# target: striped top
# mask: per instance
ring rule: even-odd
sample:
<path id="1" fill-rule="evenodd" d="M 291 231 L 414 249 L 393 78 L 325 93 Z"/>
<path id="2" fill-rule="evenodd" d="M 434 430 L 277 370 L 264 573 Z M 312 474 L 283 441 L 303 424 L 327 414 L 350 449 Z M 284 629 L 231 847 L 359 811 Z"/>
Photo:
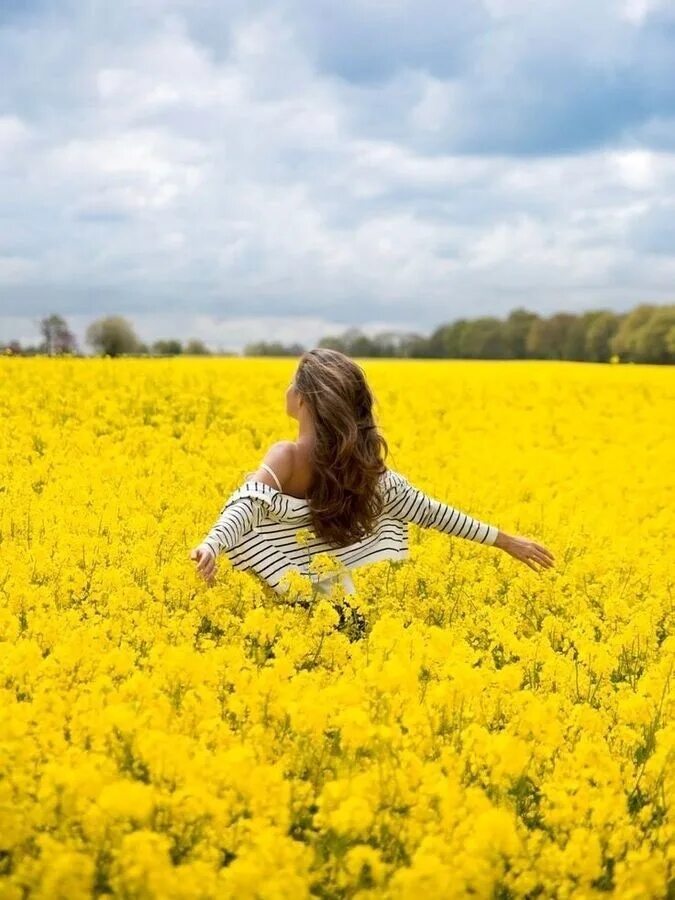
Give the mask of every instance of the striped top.
<path id="1" fill-rule="evenodd" d="M 279 583 L 285 573 L 294 570 L 319 583 L 325 577 L 309 571 L 309 564 L 316 553 L 328 553 L 347 570 L 381 560 L 400 560 L 409 558 L 408 522 L 487 545 L 494 544 L 499 532 L 497 527 L 484 523 L 457 509 L 423 493 L 398 472 L 388 469 L 381 476 L 381 488 L 384 492 L 384 507 L 370 535 L 354 543 L 341 547 L 327 544 L 312 534 L 308 543 L 300 544 L 296 538 L 296 532 L 304 528 L 311 529 L 311 516 L 308 501 L 282 492 L 260 481 L 247 480 L 231 494 L 204 540 L 216 556 L 223 550 L 236 570 L 252 570 L 278 593 L 285 593 Z"/>

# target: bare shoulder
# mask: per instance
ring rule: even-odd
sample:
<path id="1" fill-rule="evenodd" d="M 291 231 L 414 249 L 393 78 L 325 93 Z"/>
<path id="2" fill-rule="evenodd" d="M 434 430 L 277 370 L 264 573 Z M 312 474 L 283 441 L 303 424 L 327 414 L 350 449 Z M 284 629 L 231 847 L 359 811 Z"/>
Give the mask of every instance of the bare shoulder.
<path id="1" fill-rule="evenodd" d="M 273 470 L 279 480 L 283 490 L 287 486 L 292 476 L 295 466 L 296 444 L 291 441 L 285 440 L 273 443 L 263 457 L 262 462 Z M 278 489 L 278 485 L 271 473 L 261 465 L 253 475 L 253 479 Z"/>

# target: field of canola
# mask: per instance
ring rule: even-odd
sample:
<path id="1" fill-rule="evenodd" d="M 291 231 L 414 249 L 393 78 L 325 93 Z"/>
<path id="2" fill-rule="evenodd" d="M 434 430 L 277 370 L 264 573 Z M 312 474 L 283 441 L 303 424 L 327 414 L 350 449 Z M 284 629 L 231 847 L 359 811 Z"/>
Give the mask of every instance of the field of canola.
<path id="1" fill-rule="evenodd" d="M 538 573 L 499 550 L 410 525 L 411 559 L 355 569 L 358 604 L 369 626 L 359 641 L 336 629 L 333 597 L 318 597 L 308 611 L 290 606 L 249 573 L 235 572 L 222 554 L 212 587 L 199 578 L 188 555 L 217 517 L 222 504 L 273 441 L 297 436 L 297 423 L 284 415 L 284 392 L 296 360 L 195 359 L 0 359 L 0 898 L 76 899 L 109 894 L 126 898 L 538 898 L 675 897 L 675 609 L 672 545 L 675 522 L 673 458 L 675 371 L 661 367 L 530 362 L 360 360 L 377 398 L 376 415 L 391 448 L 388 464 L 423 490 L 505 531 L 535 538 L 555 554 L 555 568 Z"/>

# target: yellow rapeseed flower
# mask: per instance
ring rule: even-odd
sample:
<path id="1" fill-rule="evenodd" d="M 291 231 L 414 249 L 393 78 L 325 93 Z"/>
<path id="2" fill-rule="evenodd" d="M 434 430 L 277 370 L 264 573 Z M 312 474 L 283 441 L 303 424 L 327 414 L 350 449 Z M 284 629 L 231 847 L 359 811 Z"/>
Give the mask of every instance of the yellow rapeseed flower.
<path id="1" fill-rule="evenodd" d="M 556 556 L 555 568 L 536 573 L 501 550 L 410 525 L 408 561 L 381 561 L 360 569 L 358 598 L 345 595 L 333 554 L 311 554 L 315 534 L 306 526 L 288 534 L 307 550 L 308 572 L 290 571 L 277 592 L 221 555 L 212 585 L 197 579 L 188 555 L 229 495 L 273 442 L 292 437 L 282 398 L 292 366 L 287 359 L 132 359 L 22 358 L 7 352 L 0 357 L 0 559 L 0 895 L 83 898 L 98 892 L 130 897 L 233 898 L 389 897 L 616 896 L 638 900 L 669 895 L 675 862 L 675 691 L 671 545 L 674 521 L 672 367 L 541 362 L 365 361 L 366 374 L 381 402 L 391 454 L 385 462 L 429 494 L 504 530 L 545 544 Z M 351 616 L 350 604 L 364 612 L 368 626 L 359 640 L 339 624 Z M 320 576 L 332 583 L 329 595 L 320 591 Z"/>

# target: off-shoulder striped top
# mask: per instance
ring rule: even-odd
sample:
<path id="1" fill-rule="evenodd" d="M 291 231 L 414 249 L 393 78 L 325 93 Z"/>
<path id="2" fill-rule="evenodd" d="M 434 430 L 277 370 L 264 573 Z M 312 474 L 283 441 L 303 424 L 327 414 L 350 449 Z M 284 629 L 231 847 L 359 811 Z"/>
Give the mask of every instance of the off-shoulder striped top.
<path id="1" fill-rule="evenodd" d="M 359 541 L 343 547 L 335 547 L 319 540 L 314 534 L 306 544 L 297 541 L 296 534 L 300 529 L 311 529 L 311 519 L 308 501 L 282 492 L 260 481 L 247 480 L 230 495 L 220 513 L 219 517 L 203 540 L 216 556 L 224 551 L 235 569 L 242 571 L 252 570 L 278 593 L 285 593 L 285 587 L 279 585 L 284 574 L 290 571 L 300 572 L 316 583 L 322 579 L 308 569 L 314 554 L 326 552 L 342 564 L 344 571 L 381 560 L 400 560 L 409 558 L 408 524 L 412 523 L 487 545 L 495 544 L 499 531 L 496 526 L 482 522 L 466 513 L 427 495 L 412 485 L 401 473 L 388 469 L 381 475 L 381 488 L 384 492 L 384 508 L 371 534 Z"/>

